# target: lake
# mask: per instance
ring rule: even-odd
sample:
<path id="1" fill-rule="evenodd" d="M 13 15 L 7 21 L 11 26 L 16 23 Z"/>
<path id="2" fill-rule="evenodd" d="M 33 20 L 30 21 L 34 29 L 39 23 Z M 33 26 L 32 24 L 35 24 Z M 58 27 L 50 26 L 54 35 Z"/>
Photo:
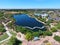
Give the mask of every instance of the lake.
<path id="1" fill-rule="evenodd" d="M 31 17 L 26 14 L 17 14 L 13 16 L 16 21 L 15 24 L 21 26 L 32 29 L 38 28 L 43 29 L 44 28 L 44 24 L 38 21 L 34 18 Z"/>

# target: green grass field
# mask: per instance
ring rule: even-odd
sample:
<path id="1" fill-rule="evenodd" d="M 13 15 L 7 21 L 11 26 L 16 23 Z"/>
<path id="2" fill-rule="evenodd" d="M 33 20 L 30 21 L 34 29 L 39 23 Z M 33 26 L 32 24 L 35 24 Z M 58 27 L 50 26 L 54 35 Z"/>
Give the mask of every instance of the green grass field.
<path id="1" fill-rule="evenodd" d="M 0 41 L 4 40 L 4 39 L 8 38 L 8 36 L 5 32 L 4 34 L 0 36 Z"/>

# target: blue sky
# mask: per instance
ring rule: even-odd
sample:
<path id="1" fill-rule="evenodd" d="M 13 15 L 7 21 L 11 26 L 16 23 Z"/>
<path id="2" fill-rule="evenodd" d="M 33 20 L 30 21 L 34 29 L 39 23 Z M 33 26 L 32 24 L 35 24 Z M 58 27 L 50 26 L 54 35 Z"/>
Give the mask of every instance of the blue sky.
<path id="1" fill-rule="evenodd" d="M 60 0 L 0 0 L 0 8 L 7 9 L 5 8 L 9 9 L 18 8 L 16 9 L 20 8 L 18 9 L 24 8 L 22 9 L 27 8 L 60 8 Z"/>

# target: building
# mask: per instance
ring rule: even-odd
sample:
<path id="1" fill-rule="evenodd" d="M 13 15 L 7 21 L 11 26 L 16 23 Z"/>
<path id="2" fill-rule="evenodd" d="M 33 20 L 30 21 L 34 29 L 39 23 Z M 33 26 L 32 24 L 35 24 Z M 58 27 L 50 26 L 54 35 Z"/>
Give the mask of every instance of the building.
<path id="1" fill-rule="evenodd" d="M 48 14 L 44 13 L 34 13 L 35 16 L 42 16 L 40 17 L 45 18 L 49 15 Z"/>
<path id="2" fill-rule="evenodd" d="M 59 16 L 54 14 L 55 15 L 49 15 L 48 17 L 49 21 L 51 19 L 56 21 L 60 21 L 60 17 Z"/>

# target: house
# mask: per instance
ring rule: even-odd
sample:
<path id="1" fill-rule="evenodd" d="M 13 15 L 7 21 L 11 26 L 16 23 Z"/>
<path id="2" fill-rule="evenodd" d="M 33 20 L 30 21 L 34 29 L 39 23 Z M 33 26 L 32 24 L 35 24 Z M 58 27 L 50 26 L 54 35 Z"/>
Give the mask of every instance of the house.
<path id="1" fill-rule="evenodd" d="M 48 17 L 49 21 L 51 19 L 56 21 L 60 21 L 60 17 L 57 15 L 49 15 Z"/>
<path id="2" fill-rule="evenodd" d="M 60 17 L 56 17 L 55 20 L 60 21 Z"/>
<path id="3" fill-rule="evenodd" d="M 45 18 L 49 15 L 48 14 L 44 13 L 34 13 L 35 16 L 42 16 L 40 17 Z"/>

